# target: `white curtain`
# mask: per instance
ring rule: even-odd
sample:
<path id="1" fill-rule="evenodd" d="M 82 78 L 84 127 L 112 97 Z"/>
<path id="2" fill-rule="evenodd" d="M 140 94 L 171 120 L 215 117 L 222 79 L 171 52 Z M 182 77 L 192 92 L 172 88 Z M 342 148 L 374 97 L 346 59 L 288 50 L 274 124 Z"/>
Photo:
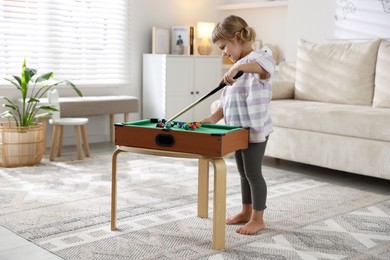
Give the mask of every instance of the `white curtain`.
<path id="1" fill-rule="evenodd" d="M 20 75 L 23 59 L 26 59 L 28 67 L 38 69 L 38 74 L 53 71 L 56 79 L 65 79 L 70 80 L 79 85 L 92 86 L 104 85 L 108 86 L 125 84 L 128 80 L 130 59 L 129 41 L 130 29 L 129 23 L 130 17 L 130 1 L 126 0 L 0 0 L 0 75 Z M 0 85 L 7 84 L 1 76 Z"/>

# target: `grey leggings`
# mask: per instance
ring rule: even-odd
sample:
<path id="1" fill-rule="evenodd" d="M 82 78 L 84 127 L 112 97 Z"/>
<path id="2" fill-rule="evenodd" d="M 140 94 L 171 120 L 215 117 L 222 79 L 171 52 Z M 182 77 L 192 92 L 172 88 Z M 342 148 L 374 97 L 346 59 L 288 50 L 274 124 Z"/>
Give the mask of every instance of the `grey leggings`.
<path id="1" fill-rule="evenodd" d="M 235 152 L 235 157 L 238 170 L 241 178 L 241 182 L 242 204 L 252 204 L 252 209 L 259 211 L 264 210 L 266 206 L 267 188 L 266 183 L 262 174 L 262 163 L 268 139 L 267 137 L 266 141 L 261 143 L 249 143 L 248 148 L 243 150 L 239 150 Z"/>

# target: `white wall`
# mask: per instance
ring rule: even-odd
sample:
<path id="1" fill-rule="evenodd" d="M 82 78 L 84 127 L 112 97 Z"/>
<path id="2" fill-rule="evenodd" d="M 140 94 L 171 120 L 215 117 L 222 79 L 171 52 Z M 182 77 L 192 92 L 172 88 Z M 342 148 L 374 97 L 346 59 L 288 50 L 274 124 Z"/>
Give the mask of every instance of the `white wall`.
<path id="1" fill-rule="evenodd" d="M 333 22 L 333 18 L 330 14 L 334 13 L 335 5 L 335 0 L 289 0 L 288 13 L 288 18 L 286 30 L 287 31 L 286 44 L 286 60 L 295 60 L 296 54 L 297 42 L 298 38 L 303 38 L 310 41 L 317 42 L 323 41 L 331 37 L 331 30 Z"/>
<path id="2" fill-rule="evenodd" d="M 282 61 L 285 57 L 286 41 L 287 14 L 288 6 L 281 6 L 279 7 L 253 8 L 254 9 L 229 10 L 228 11 L 222 10 L 218 12 L 218 20 L 220 20 L 227 16 L 232 14 L 237 15 L 245 19 L 249 26 L 254 28 L 257 34 L 257 38 L 261 40 L 263 45 L 266 44 L 271 44 L 275 46 L 278 50 Z"/>
<path id="3" fill-rule="evenodd" d="M 296 58 L 297 39 L 301 38 L 315 42 L 323 42 L 336 39 L 357 39 L 380 38 L 390 38 L 390 4 L 387 0 L 293 0 L 289 0 L 288 13 L 286 47 L 286 60 L 294 61 Z"/>

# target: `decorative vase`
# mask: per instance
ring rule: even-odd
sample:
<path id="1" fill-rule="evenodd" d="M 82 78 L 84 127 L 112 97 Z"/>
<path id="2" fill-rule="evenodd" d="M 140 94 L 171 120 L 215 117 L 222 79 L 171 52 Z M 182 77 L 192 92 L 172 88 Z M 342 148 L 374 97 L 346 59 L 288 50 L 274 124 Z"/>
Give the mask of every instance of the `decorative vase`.
<path id="1" fill-rule="evenodd" d="M 13 123 L 0 123 L 0 167 L 7 167 L 31 166 L 39 163 L 42 159 L 45 149 L 45 123 L 39 123 L 35 125 L 26 127 L 18 127 Z"/>

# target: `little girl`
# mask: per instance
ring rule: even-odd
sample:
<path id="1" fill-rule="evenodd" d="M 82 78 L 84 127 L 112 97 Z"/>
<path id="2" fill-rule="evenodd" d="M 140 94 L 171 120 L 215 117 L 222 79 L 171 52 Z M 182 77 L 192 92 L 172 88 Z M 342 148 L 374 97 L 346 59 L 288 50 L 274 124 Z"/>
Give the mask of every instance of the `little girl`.
<path id="1" fill-rule="evenodd" d="M 257 233 L 265 228 L 263 216 L 266 207 L 267 187 L 262 174 L 262 163 L 269 135 L 272 131 L 272 121 L 268 113 L 268 106 L 271 100 L 272 92 L 272 87 L 270 78 L 274 71 L 275 61 L 270 54 L 260 50 L 253 50 L 252 45 L 257 33 L 241 17 L 230 15 L 215 26 L 212 35 L 212 40 L 219 48 L 224 56 L 228 57 L 235 65 L 224 75 L 223 80 L 227 85 L 222 92 L 218 109 L 210 116 L 201 121 L 205 123 L 215 123 L 224 118 L 226 125 L 249 127 L 249 145 L 247 149 L 236 151 L 235 158 L 241 179 L 242 209 L 238 214 L 227 218 L 226 224 L 246 223 L 235 231 L 239 233 L 248 235 Z M 240 71 L 244 71 L 243 75 L 236 80 L 232 79 Z"/>

